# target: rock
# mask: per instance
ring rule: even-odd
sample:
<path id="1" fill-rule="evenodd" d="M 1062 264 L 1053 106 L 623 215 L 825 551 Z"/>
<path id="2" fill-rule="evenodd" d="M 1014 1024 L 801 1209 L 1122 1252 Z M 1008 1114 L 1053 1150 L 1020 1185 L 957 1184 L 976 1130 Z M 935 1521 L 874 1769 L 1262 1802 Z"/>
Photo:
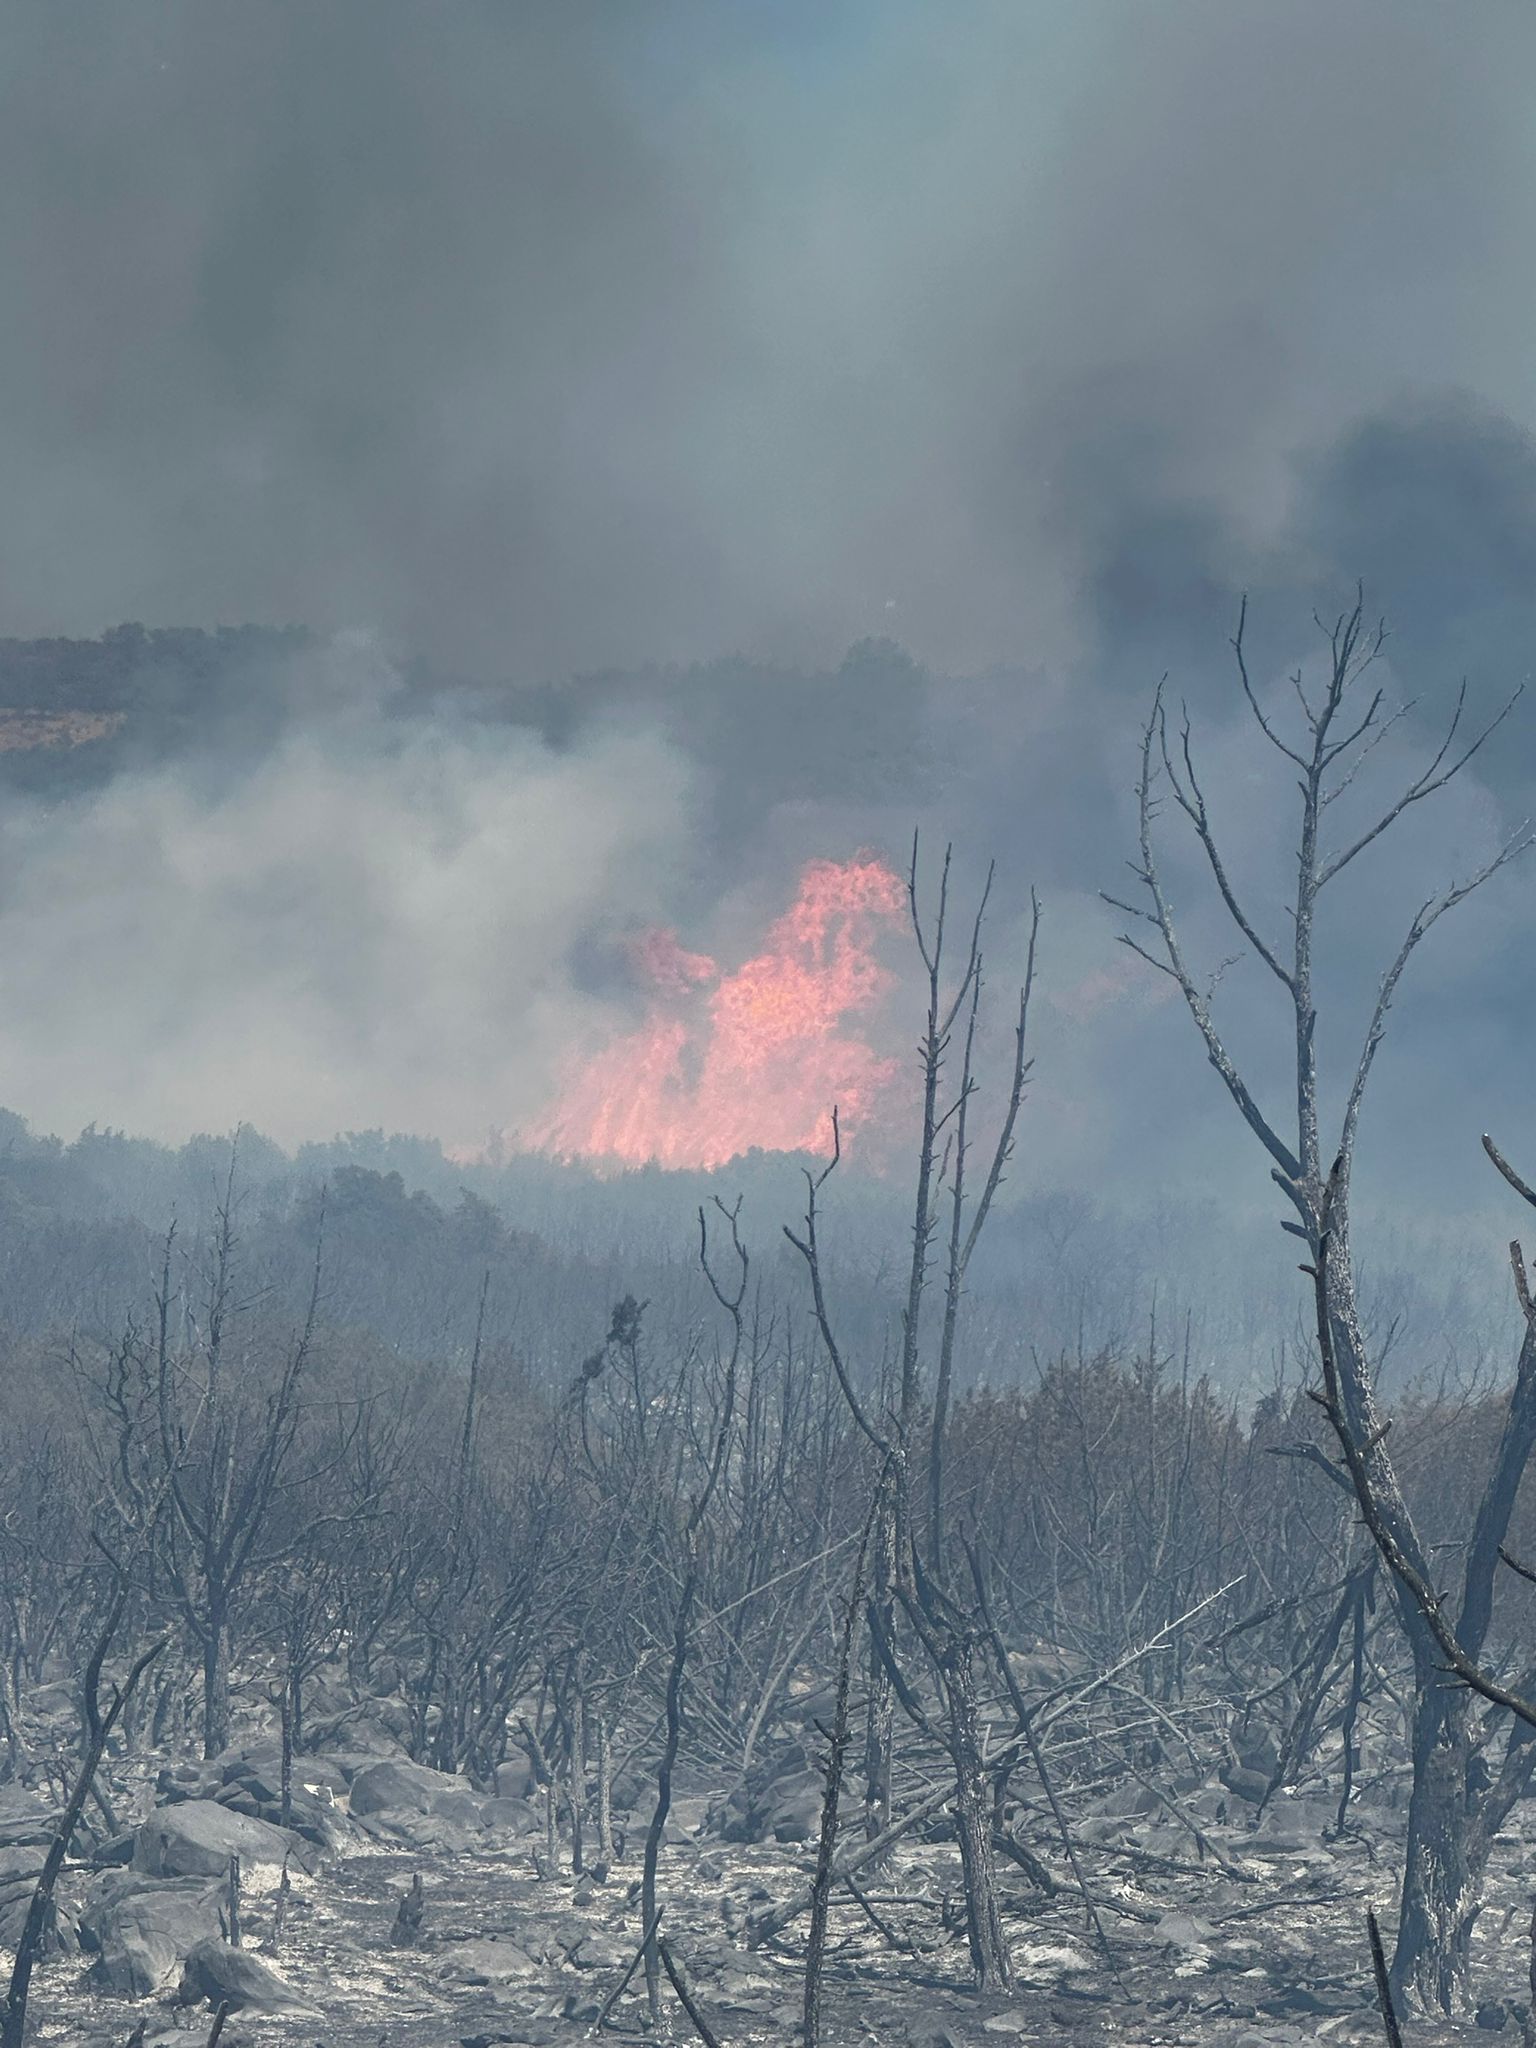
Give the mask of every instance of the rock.
<path id="1" fill-rule="evenodd" d="M 22 1787 L 12 1784 L 0 1786 L 0 1847 L 50 1842 L 62 1814 L 60 1809 L 50 1807 Z"/>
<path id="2" fill-rule="evenodd" d="M 803 1752 L 795 1751 L 781 1761 L 776 1771 L 755 1777 L 746 1787 L 739 1788 L 727 1803 L 720 1835 L 728 1842 L 766 1842 L 795 1843 L 813 1840 L 819 1832 L 826 1784 L 820 1769 L 806 1762 Z M 848 1819 L 853 1817 L 852 1795 L 843 1808 Z"/>
<path id="3" fill-rule="evenodd" d="M 1259 2001 L 1258 2010 L 1262 2015 L 1280 2017 L 1297 2013 L 1320 2016 L 1337 2014 L 1341 2008 L 1337 2002 L 1326 2001 L 1303 1984 L 1295 1984 Z"/>
<path id="4" fill-rule="evenodd" d="M 435 1813 L 449 1818 L 464 1819 L 467 1813 L 478 1821 L 480 1808 L 468 1781 L 404 1761 L 386 1760 L 372 1764 L 358 1773 L 352 1780 L 350 1804 L 353 1815 L 364 1816 L 386 1811 L 405 1813 Z"/>
<path id="5" fill-rule="evenodd" d="M 1208 1946 L 1213 1937 L 1213 1930 L 1210 1924 L 1189 1914 L 1177 1911 L 1170 1911 L 1163 1914 L 1156 1923 L 1155 1933 L 1158 1940 L 1187 1953 L 1203 1949 Z"/>
<path id="6" fill-rule="evenodd" d="M 285 1827 L 323 1850 L 341 1850 L 349 1836 L 344 1817 L 335 1800 L 346 1792 L 347 1779 L 335 1764 L 312 1757 L 295 1758 L 287 1819 L 283 1815 L 280 1756 L 256 1752 L 228 1753 L 205 1768 L 203 1780 L 180 1796 L 213 1801 L 232 1811 L 263 1820 L 273 1827 Z"/>
<path id="7" fill-rule="evenodd" d="M 402 1847 L 424 1854 L 457 1855 L 483 1845 L 484 1837 L 477 1817 L 471 1821 L 447 1818 L 435 1814 L 391 1811 L 367 1815 L 355 1823 L 364 1834 L 391 1847 Z"/>
<path id="8" fill-rule="evenodd" d="M 281 1800 L 281 1760 L 275 1760 L 269 1768 L 263 1768 L 254 1763 L 241 1759 L 225 1767 L 222 1778 L 223 1792 L 214 1796 L 227 1797 L 242 1795 L 260 1804 L 278 1804 Z"/>
<path id="9" fill-rule="evenodd" d="M 1478 2028 L 1490 2031 L 1502 2031 L 1506 2027 L 1509 2015 L 1507 2007 L 1501 2002 L 1494 2000 L 1478 2006 L 1475 2017 L 1475 2023 Z"/>
<path id="10" fill-rule="evenodd" d="M 1237 1760 L 1241 1767 L 1264 1778 L 1267 1783 L 1279 1766 L 1280 1758 L 1278 1749 L 1271 1737 L 1264 1736 L 1237 1746 Z"/>
<path id="11" fill-rule="evenodd" d="M 308 1789 L 296 1785 L 291 1794 L 287 1824 L 290 1830 L 321 1849 L 339 1850 L 347 1843 L 350 1831 L 343 1811 L 336 1806 L 327 1789 L 324 1797 L 311 1793 Z M 258 1809 L 259 1817 L 275 1826 L 283 1826 L 281 1800 L 262 1803 Z"/>
<path id="12" fill-rule="evenodd" d="M 361 1753 L 370 1760 L 382 1757 L 403 1757 L 410 1732 L 410 1714 L 403 1704 L 396 1700 L 373 1698 L 333 1716 L 308 1720 L 307 1733 L 310 1742 L 328 1751 Z"/>
<path id="13" fill-rule="evenodd" d="M 1065 1940 L 1024 1941 L 1015 1947 L 1014 1960 L 1021 1982 L 1054 1987 L 1060 1985 L 1065 1978 L 1082 1973 L 1088 1968 L 1088 1957 L 1075 1943 Z"/>
<path id="14" fill-rule="evenodd" d="M 346 1781 L 335 1767 L 323 1767 L 313 1775 L 313 1788 L 304 1782 L 296 1766 L 289 1794 L 289 1818 L 283 1820 L 283 1789 L 280 1772 L 269 1773 L 237 1762 L 230 1777 L 198 1789 L 192 1796 L 213 1800 L 231 1812 L 241 1812 L 271 1827 L 286 1827 L 319 1849 L 344 1849 L 350 1838 L 346 1818 L 336 1802 L 336 1792 L 346 1792 Z"/>
<path id="15" fill-rule="evenodd" d="M 202 1767 L 201 1782 L 210 1788 L 206 1796 L 216 1796 L 213 1788 L 220 1785 L 238 1786 L 265 1805 L 281 1802 L 282 1756 L 280 1743 L 269 1741 L 228 1749 Z M 291 1783 L 296 1796 L 303 1790 L 318 1791 L 323 1785 L 338 1797 L 345 1794 L 349 1778 L 336 1763 L 324 1755 L 307 1751 L 295 1753 L 291 1760 Z M 356 1759 L 354 1770 L 377 1758 L 371 1756 Z"/>
<path id="16" fill-rule="evenodd" d="M 481 1817 L 487 1827 L 511 1834 L 520 1835 L 542 1830 L 543 1822 L 531 1804 L 523 1799 L 499 1796 L 486 1799 L 481 1803 Z"/>
<path id="17" fill-rule="evenodd" d="M 619 1771 L 613 1781 L 611 1794 L 613 1810 L 617 1814 L 629 1814 L 643 1809 L 647 1814 L 655 1801 L 655 1784 L 652 1776 L 641 1770 Z"/>
<path id="18" fill-rule="evenodd" d="M 302 1790 L 320 1799 L 345 1797 L 350 1781 L 337 1761 L 327 1756 L 305 1752 L 294 1757 L 292 1764 L 292 1780 L 295 1791 Z"/>
<path id="19" fill-rule="evenodd" d="M 1223 1766 L 1218 1774 L 1221 1781 L 1231 1792 L 1246 1802 L 1257 1806 L 1264 1800 L 1269 1789 L 1269 1779 L 1261 1773 L 1234 1762 Z"/>
<path id="20" fill-rule="evenodd" d="M 146 1880 L 141 1873 L 114 1871 L 95 1884 L 80 1921 L 81 1945 L 97 1954 L 89 1979 L 98 1988 L 129 1997 L 149 1996 L 173 1982 L 184 1959 L 201 1940 L 218 1938 L 224 1886 L 199 1879 Z"/>
<path id="21" fill-rule="evenodd" d="M 45 1852 L 39 1845 L 36 1851 L 36 1867 L 29 1872 L 21 1872 L 0 1883 L 0 1947 L 15 1951 L 28 1918 Z M 77 1916 L 69 1900 L 56 1889 L 44 1934 L 42 1952 L 45 1956 L 72 1953 L 78 1946 Z"/>
<path id="22" fill-rule="evenodd" d="M 531 1797 L 537 1787 L 537 1780 L 530 1760 L 526 1752 L 515 1747 L 509 1747 L 507 1758 L 495 1770 L 495 1791 L 502 1798 L 523 1800 Z"/>
<path id="23" fill-rule="evenodd" d="M 186 1956 L 176 1999 L 183 2004 L 206 2002 L 217 2006 L 227 2004 L 232 2010 L 252 2010 L 312 2018 L 319 2017 L 270 1966 L 216 1938 L 198 1942 Z"/>
<path id="24" fill-rule="evenodd" d="M 236 1813 L 213 1801 L 193 1800 L 158 1809 L 137 1830 L 133 1859 L 133 1868 L 151 1877 L 226 1876 L 231 1855 L 239 1855 L 244 1881 L 267 1869 L 275 1876 L 287 1859 L 292 1867 L 312 1873 L 318 1860 L 314 1847 L 296 1835 L 254 1817 Z"/>
<path id="25" fill-rule="evenodd" d="M 8 1889 L 20 1880 L 27 1879 L 34 1883 L 41 1872 L 47 1855 L 47 1847 L 42 1842 L 0 1849 L 0 1888 Z"/>
<path id="26" fill-rule="evenodd" d="M 1162 1804 L 1154 1790 L 1136 1780 L 1126 1780 L 1095 1801 L 1096 1810 L 1102 1815 L 1115 1818 L 1133 1818 L 1161 1812 Z"/>
<path id="27" fill-rule="evenodd" d="M 632 1959 L 637 1944 L 631 1938 L 603 1928 L 596 1928 L 585 1933 L 571 1953 L 571 1959 L 579 1969 L 617 1970 L 624 1968 Z"/>
<path id="28" fill-rule="evenodd" d="M 809 1840 L 819 1832 L 826 1782 L 819 1770 L 810 1766 L 778 1778 L 769 1789 L 761 1810 L 762 1839 L 770 1838 L 783 1844 Z"/>
<path id="29" fill-rule="evenodd" d="M 352 1783 L 350 1808 L 353 1819 L 370 1834 L 423 1851 L 460 1852 L 481 1837 L 488 1821 L 487 1805 L 500 1806 L 502 1802 L 483 1802 L 469 1786 L 468 1781 L 409 1763 L 391 1760 L 372 1764 L 357 1774 Z"/>
<path id="30" fill-rule="evenodd" d="M 444 1973 L 465 1982 L 486 1984 L 527 1981 L 540 1975 L 540 1967 L 523 1948 L 503 1938 L 487 1937 L 454 1944 L 444 1966 Z"/>

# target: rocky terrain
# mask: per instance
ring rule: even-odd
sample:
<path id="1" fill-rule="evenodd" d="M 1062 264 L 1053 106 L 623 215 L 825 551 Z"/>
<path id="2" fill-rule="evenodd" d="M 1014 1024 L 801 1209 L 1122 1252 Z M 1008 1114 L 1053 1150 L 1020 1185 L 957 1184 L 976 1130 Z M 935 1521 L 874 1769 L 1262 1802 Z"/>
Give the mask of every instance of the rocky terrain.
<path id="1" fill-rule="evenodd" d="M 391 1728 L 399 1714 L 384 1700 L 316 1728 L 315 1747 L 295 1758 L 284 1827 L 279 1745 L 252 1710 L 233 1749 L 207 1764 L 120 1755 L 109 1772 L 116 1830 L 95 1810 L 61 1879 L 49 1957 L 34 1982 L 32 2039 L 60 2043 L 202 2044 L 226 2002 L 222 2048 L 260 2042 L 371 2048 L 504 2043 L 529 2048 L 647 2030 L 638 1951 L 640 1843 L 655 1793 L 638 1775 L 615 1785 L 616 1862 L 575 1871 L 564 1831 L 553 1836 L 526 1757 L 513 1754 L 492 1791 L 409 1762 Z M 1010 1998 L 974 1994 L 958 1910 L 959 1866 L 945 1815 L 904 1838 L 884 1863 L 835 1895 L 826 1977 L 826 2039 L 928 2048 L 1059 2042 L 1246 2048 L 1382 2039 L 1363 1927 L 1367 1904 L 1390 1911 L 1406 1781 L 1391 1769 L 1367 1781 L 1345 1837 L 1334 1836 L 1335 1802 L 1312 1790 L 1279 1795 L 1259 1814 L 1241 1772 L 1230 1769 L 1207 1780 L 1125 1781 L 1071 1800 L 1069 1833 L 1105 1939 L 1086 1912 L 1052 1814 L 1021 1771 L 1005 1830 L 1020 1852 L 1006 1864 L 1004 1911 L 1018 1983 Z M 807 1882 L 821 1806 L 820 1769 L 792 1746 L 736 1786 L 680 1769 L 662 1852 L 659 1891 L 666 1935 L 708 2028 L 725 2048 L 794 2041 L 802 2018 L 804 1920 L 763 1941 L 756 1918 Z M 1536 1834 L 1523 1823 L 1497 1845 L 1476 1945 L 1477 2019 L 1413 2026 L 1414 2043 L 1520 2036 Z M 12 1782 L 0 1792 L 0 1943 L 14 1945 L 56 1816 L 46 1795 Z M 695 2034 L 669 1989 L 663 2024 L 679 2040 Z M 230 1857 L 238 1857 L 237 1947 L 230 1944 Z"/>

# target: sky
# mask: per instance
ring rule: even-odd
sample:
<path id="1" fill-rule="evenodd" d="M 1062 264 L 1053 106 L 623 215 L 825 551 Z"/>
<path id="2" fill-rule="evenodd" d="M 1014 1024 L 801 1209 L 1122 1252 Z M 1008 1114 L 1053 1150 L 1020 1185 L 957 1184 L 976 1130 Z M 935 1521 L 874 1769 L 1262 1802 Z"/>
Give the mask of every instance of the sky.
<path id="1" fill-rule="evenodd" d="M 1359 577 L 1394 627 L 1382 678 L 1393 700 L 1421 698 L 1376 766 L 1404 768 L 1459 676 L 1492 708 L 1530 672 L 1536 625 L 1535 131 L 1528 116 L 1536 15 L 1490 0 L 1475 15 L 1417 1 L 785 0 L 417 4 L 411 0 L 26 0 L 0 23 L 0 475 L 0 633 L 93 635 L 114 624 L 307 623 L 327 646 L 273 743 L 229 776 L 153 762 L 63 805 L 14 804 L 0 825 L 4 1100 L 59 1127 L 92 1116 L 171 1136 L 249 1116 L 288 1139 L 381 1122 L 460 1142 L 538 1109 L 562 1047 L 626 1010 L 591 972 L 606 933 L 670 919 L 691 944 L 741 960 L 808 858 L 959 836 L 972 871 L 1001 860 L 999 955 L 1016 954 L 1031 881 L 1049 909 L 1036 1170 L 1045 1183 L 1266 1195 L 1163 994 L 1119 954 L 1097 890 L 1122 886 L 1137 720 L 1159 675 L 1193 704 L 1223 809 L 1274 915 L 1283 916 L 1285 782 L 1267 781 L 1238 718 L 1226 637 L 1246 589 L 1260 686 L 1274 697 Z M 1381 1090 L 1377 1180 L 1473 1200 L 1478 1128 L 1530 1128 L 1528 882 L 1510 876 L 1427 960 Z M 870 636 L 897 641 L 924 674 L 919 746 L 905 727 L 873 784 L 766 764 L 762 712 L 692 730 L 669 677 L 720 658 L 829 673 Z M 1335 948 L 1344 1043 L 1417 887 L 1474 862 L 1536 799 L 1536 704 L 1342 904 Z M 400 664 L 415 656 L 495 690 L 625 672 L 558 748 L 516 731 L 391 724 Z M 1237 972 L 1232 1015 L 1265 1072 L 1266 1020 Z M 1195 902 L 1192 928 L 1214 967 L 1225 941 Z"/>

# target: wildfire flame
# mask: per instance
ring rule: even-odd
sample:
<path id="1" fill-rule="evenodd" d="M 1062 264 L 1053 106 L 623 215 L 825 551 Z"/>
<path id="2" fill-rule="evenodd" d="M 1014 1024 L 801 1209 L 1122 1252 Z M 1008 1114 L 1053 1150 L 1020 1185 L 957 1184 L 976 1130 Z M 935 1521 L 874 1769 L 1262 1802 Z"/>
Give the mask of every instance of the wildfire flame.
<path id="1" fill-rule="evenodd" d="M 655 1162 L 673 1168 L 714 1168 L 752 1149 L 825 1153 L 831 1145 L 830 1109 L 836 1104 L 844 1137 L 856 1131 L 897 1071 L 898 1061 L 878 1055 L 857 1030 L 893 980 L 877 955 L 878 941 L 905 910 L 905 886 L 875 855 L 845 862 L 814 860 L 803 870 L 794 903 L 770 928 L 763 951 L 733 970 L 683 947 L 673 931 L 650 932 L 635 949 L 636 963 L 651 987 L 650 1009 L 643 1026 L 600 1051 L 568 1079 L 554 1107 L 522 1136 L 524 1144 L 561 1158 L 633 1166 Z"/>

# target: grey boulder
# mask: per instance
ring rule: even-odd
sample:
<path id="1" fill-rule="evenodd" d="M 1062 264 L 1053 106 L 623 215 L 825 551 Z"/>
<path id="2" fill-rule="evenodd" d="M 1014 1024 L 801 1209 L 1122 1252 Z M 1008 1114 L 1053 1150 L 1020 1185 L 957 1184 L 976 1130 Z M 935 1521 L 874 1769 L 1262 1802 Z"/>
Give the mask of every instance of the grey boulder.
<path id="1" fill-rule="evenodd" d="M 303 2002 L 290 1984 L 268 1965 L 244 1951 L 235 1949 L 218 1938 L 200 1940 L 186 1956 L 176 1998 L 183 2004 L 208 2003 L 233 2009 L 318 2017 L 314 2009 Z"/>
<path id="2" fill-rule="evenodd" d="M 201 1941 L 219 1936 L 223 1885 L 196 1878 L 146 1880 L 140 1873 L 112 1871 L 97 1881 L 80 1920 L 81 1946 L 96 1953 L 89 1977 L 97 1988 L 131 1998 L 149 1996 L 173 1982 L 185 1957 Z"/>
<path id="3" fill-rule="evenodd" d="M 416 1849 L 449 1853 L 464 1849 L 487 1829 L 487 1806 L 500 1803 L 482 1801 L 465 1780 L 402 1761 L 388 1760 L 369 1765 L 352 1779 L 350 1814 L 366 1831 L 382 1839 L 400 1842 Z"/>
<path id="4" fill-rule="evenodd" d="M 479 1803 L 468 1781 L 415 1764 L 391 1759 L 373 1763 L 356 1774 L 351 1784 L 350 1811 L 357 1817 L 381 1812 L 432 1813 L 455 1819 L 478 1817 Z"/>
<path id="5" fill-rule="evenodd" d="M 27 1848 L 12 1848 L 0 1853 L 0 1946 L 14 1952 L 18 1945 L 29 1913 L 47 1851 L 40 1843 Z M 72 1952 L 78 1945 L 75 1910 L 61 1886 L 55 1893 L 44 1929 L 42 1954 L 49 1955 Z"/>
<path id="6" fill-rule="evenodd" d="M 292 1833 L 212 1801 L 193 1800 L 157 1809 L 137 1830 L 133 1859 L 133 1869 L 153 1877 L 219 1877 L 227 1874 L 231 1856 L 239 1855 L 243 1877 L 265 1868 L 277 1872 L 287 1860 L 293 1868 L 313 1872 L 317 1861 L 316 1848 Z"/>

